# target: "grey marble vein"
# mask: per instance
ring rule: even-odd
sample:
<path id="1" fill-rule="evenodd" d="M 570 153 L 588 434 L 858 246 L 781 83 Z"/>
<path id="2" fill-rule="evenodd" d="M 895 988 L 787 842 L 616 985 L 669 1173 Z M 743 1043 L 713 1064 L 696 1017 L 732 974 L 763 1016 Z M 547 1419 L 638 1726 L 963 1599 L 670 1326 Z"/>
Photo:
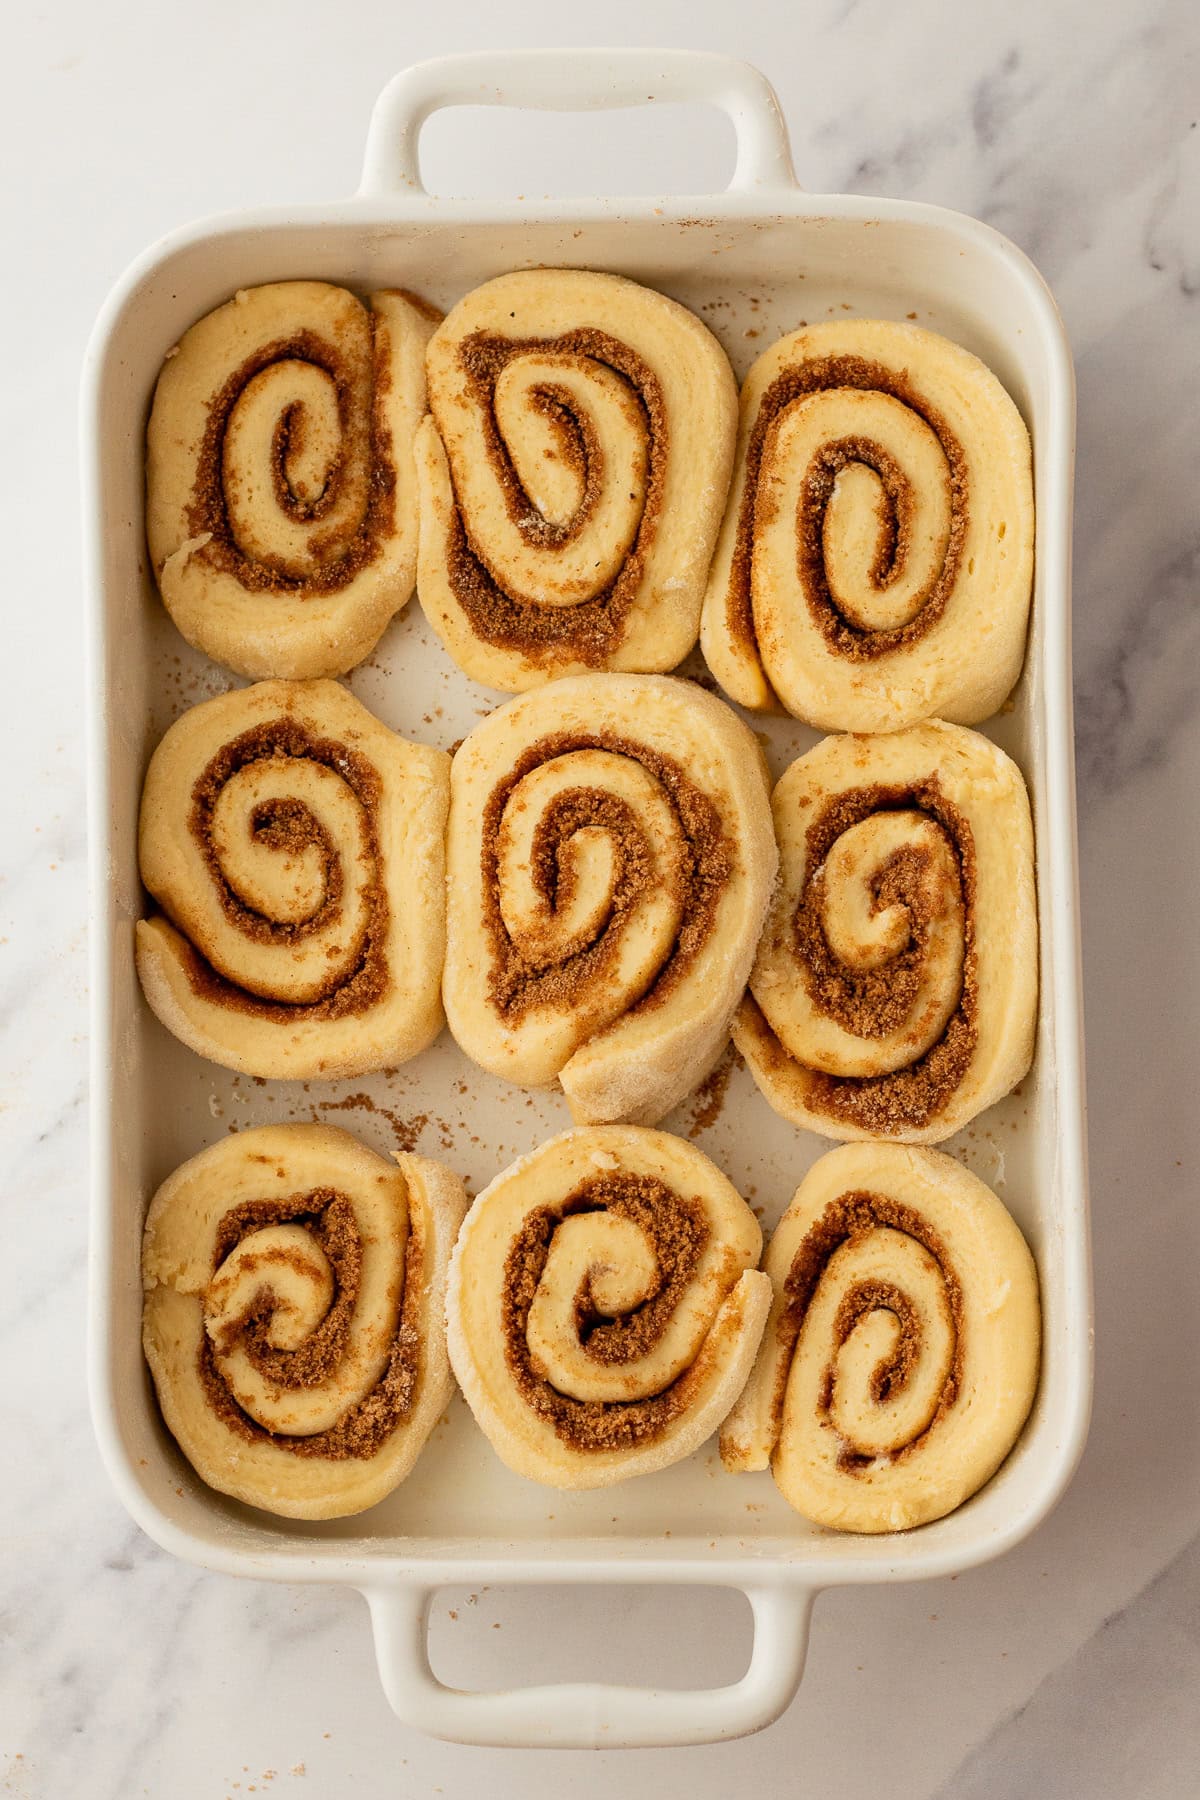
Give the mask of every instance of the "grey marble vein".
<path id="1" fill-rule="evenodd" d="M 1105 1619 L 1097 1631 L 970 1755 L 938 1791 L 939 1800 L 992 1800 L 996 1795 L 1039 1796 L 1046 1800 L 1088 1800 L 1099 1794 L 1119 1795 L 1124 1800 L 1177 1800 L 1196 1791 L 1200 1758 L 1200 1540 L 1196 1537 L 1135 1599 Z"/>

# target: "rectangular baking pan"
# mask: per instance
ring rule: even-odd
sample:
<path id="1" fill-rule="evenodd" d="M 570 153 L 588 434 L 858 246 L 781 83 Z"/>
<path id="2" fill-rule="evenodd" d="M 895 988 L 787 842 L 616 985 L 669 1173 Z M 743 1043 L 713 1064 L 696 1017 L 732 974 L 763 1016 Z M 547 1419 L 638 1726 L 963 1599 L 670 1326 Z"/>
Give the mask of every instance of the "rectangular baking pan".
<path id="1" fill-rule="evenodd" d="M 772 90 L 757 71 L 717 56 L 636 50 L 461 56 L 408 69 L 386 88 L 372 117 L 360 193 L 341 205 L 243 213 L 177 231 L 138 259 L 105 305 L 86 358 L 82 420 L 91 685 L 93 1152 L 90 1370 L 95 1424 L 110 1473 L 129 1512 L 160 1546 L 225 1574 L 355 1585 L 370 1601 L 384 1688 L 401 1719 L 449 1740 L 510 1745 L 678 1745 L 728 1738 L 762 1727 L 787 1706 L 802 1672 L 813 1595 L 826 1586 L 939 1577 L 983 1562 L 1022 1540 L 1061 1496 L 1084 1444 L 1090 1399 L 1091 1343 L 1069 640 L 1069 596 L 1074 408 L 1070 351 L 1053 300 L 1030 261 L 988 226 L 936 207 L 859 197 L 807 195 L 795 186 L 785 128 Z M 383 1505 L 358 1518 L 311 1525 L 272 1519 L 215 1495 L 193 1476 L 162 1428 L 140 1351 L 139 1245 L 146 1200 L 172 1167 L 234 1126 L 313 1116 L 344 1125 L 385 1151 L 403 1141 L 452 1162 L 475 1192 L 504 1165 L 569 1121 L 561 1096 L 517 1094 L 471 1068 L 448 1038 L 399 1072 L 335 1086 L 248 1082 L 199 1060 L 162 1031 L 140 999 L 132 931 L 145 906 L 136 866 L 136 811 L 147 756 L 173 716 L 232 680 L 183 645 L 155 596 L 143 542 L 143 434 L 150 394 L 165 352 L 194 320 L 242 286 L 296 277 L 415 289 L 443 306 L 496 272 L 539 263 L 618 271 L 665 290 L 697 311 L 723 341 L 739 372 L 783 330 L 840 313 L 917 319 L 981 355 L 1012 393 L 1033 432 L 1037 509 L 1036 589 L 1026 670 L 1010 708 L 985 728 L 1020 762 L 1030 785 L 1036 822 L 1041 922 L 1041 1013 L 1036 1065 L 1021 1089 L 948 1146 L 998 1189 L 1030 1238 L 1040 1267 L 1045 1324 L 1043 1375 L 1034 1413 L 997 1478 L 956 1514 L 909 1534 L 868 1538 L 822 1533 L 785 1506 L 768 1475 L 724 1475 L 713 1445 L 681 1466 L 601 1493 L 551 1494 L 506 1472 L 456 1400 L 409 1481 Z M 756 1620 L 752 1660 L 739 1683 L 700 1692 L 569 1685 L 477 1694 L 442 1687 L 427 1661 L 427 1605 L 439 1584 L 618 1582 L 723 1585 L 746 1591 Z M 711 197 L 478 202 L 433 198 L 421 187 L 416 144 L 423 120 L 443 105 L 498 104 L 565 110 L 669 101 L 709 101 L 732 119 L 738 151 L 729 189 Z M 497 699 L 452 670 L 413 602 L 349 685 L 405 735 L 450 747 Z M 824 1143 L 776 1119 L 739 1072 L 715 1121 L 693 1101 L 666 1123 L 698 1141 L 772 1223 Z M 790 720 L 758 720 L 776 774 L 815 736 Z"/>

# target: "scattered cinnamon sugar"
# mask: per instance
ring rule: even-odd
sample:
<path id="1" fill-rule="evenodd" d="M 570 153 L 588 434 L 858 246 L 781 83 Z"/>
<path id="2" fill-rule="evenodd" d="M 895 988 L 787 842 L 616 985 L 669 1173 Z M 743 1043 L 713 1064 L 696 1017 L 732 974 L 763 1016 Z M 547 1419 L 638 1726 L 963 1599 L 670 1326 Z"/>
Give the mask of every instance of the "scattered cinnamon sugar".
<path id="1" fill-rule="evenodd" d="M 403 1153 L 412 1153 L 429 1121 L 428 1113 L 419 1113 L 406 1118 L 395 1110 L 377 1102 L 364 1090 L 335 1101 L 321 1101 L 313 1110 L 314 1120 L 319 1112 L 346 1111 L 361 1111 L 377 1115 L 386 1119 L 391 1127 L 397 1150 Z"/>
<path id="2" fill-rule="evenodd" d="M 724 1106 L 728 1085 L 734 1071 L 744 1065 L 743 1060 L 731 1041 L 717 1063 L 692 1096 L 694 1109 L 692 1122 L 687 1135 L 693 1140 L 714 1125 L 720 1116 Z"/>

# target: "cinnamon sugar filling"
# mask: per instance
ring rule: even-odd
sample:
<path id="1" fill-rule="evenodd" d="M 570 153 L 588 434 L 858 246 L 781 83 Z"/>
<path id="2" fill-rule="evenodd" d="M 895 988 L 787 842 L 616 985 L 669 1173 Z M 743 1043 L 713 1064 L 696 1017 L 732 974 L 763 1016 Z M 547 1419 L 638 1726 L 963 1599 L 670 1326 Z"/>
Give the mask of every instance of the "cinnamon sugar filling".
<path id="1" fill-rule="evenodd" d="M 312 499 L 303 498 L 293 490 L 288 473 L 289 460 L 302 454 L 306 436 L 306 414 L 304 406 L 294 403 L 286 406 L 276 424 L 272 438 L 271 473 L 273 490 L 277 505 L 288 517 L 297 522 L 307 522 L 318 518 L 328 511 L 337 495 L 343 459 L 338 458 L 328 472 L 321 494 Z"/>
<path id="2" fill-rule="evenodd" d="M 874 785 L 841 793 L 828 800 L 805 834 L 809 872 L 793 918 L 793 946 L 802 979 L 817 1008 L 860 1037 L 885 1036 L 903 1023 L 913 1004 L 921 979 L 930 914 L 921 879 L 927 856 L 914 846 L 889 857 L 874 878 L 877 908 L 899 903 L 910 912 L 911 934 L 907 947 L 884 967 L 867 971 L 845 969 L 829 948 L 821 918 L 824 861 L 839 835 L 868 816 L 884 810 L 919 810 L 941 826 L 957 862 L 964 914 L 964 953 L 961 994 L 940 1039 L 909 1067 L 870 1077 L 838 1076 L 806 1069 L 810 1106 L 879 1135 L 923 1126 L 935 1117 L 964 1078 L 977 1043 L 978 984 L 974 902 L 976 882 L 974 839 L 965 815 L 945 797 L 935 776 L 912 786 Z M 781 1062 L 788 1058 L 771 1034 Z"/>
<path id="3" fill-rule="evenodd" d="M 911 486 L 899 465 L 882 446 L 864 437 L 848 436 L 824 445 L 811 462 L 804 478 L 797 518 L 797 576 L 812 617 L 831 650 L 853 661 L 868 661 L 919 641 L 940 620 L 956 583 L 969 516 L 969 481 L 966 454 L 945 420 L 906 374 L 860 356 L 819 357 L 782 371 L 764 391 L 747 444 L 745 485 L 739 514 L 728 590 L 727 621 L 732 637 L 757 655 L 751 579 L 760 469 L 767 435 L 777 416 L 797 398 L 828 389 L 845 388 L 884 392 L 914 410 L 936 434 L 950 469 L 950 535 L 944 560 L 919 612 L 904 625 L 884 630 L 861 628 L 840 611 L 826 578 L 823 546 L 826 510 L 838 471 L 852 462 L 865 463 L 879 475 L 884 495 L 879 543 L 870 581 L 883 590 L 903 568 L 909 549 L 912 509 Z"/>
<path id="4" fill-rule="evenodd" d="M 618 871 L 608 913 L 598 938 L 548 968 L 531 960 L 511 939 L 501 912 L 497 838 L 509 797 L 526 774 L 543 763 L 578 750 L 600 749 L 631 758 L 649 771 L 660 784 L 678 821 L 682 852 L 672 873 L 682 920 L 671 951 L 633 1006 L 645 1008 L 662 1003 L 679 983 L 714 928 L 717 906 L 735 866 L 735 853 L 713 801 L 688 779 L 679 763 L 615 732 L 560 732 L 530 745 L 490 796 L 483 814 L 481 853 L 484 924 L 492 949 L 489 996 L 497 1011 L 513 1022 L 539 1006 L 571 1007 L 588 988 L 610 976 L 624 925 L 653 872 L 650 851 L 634 812 L 624 800 L 588 786 L 569 791 L 548 807 L 535 835 L 533 877 L 539 891 L 552 904 L 565 905 L 570 893 L 570 864 L 560 853 L 571 834 L 585 826 L 602 826 L 614 841 Z"/>
<path id="5" fill-rule="evenodd" d="M 582 483 L 582 497 L 571 519 L 557 524 L 533 509 L 505 452 L 508 475 L 502 484 L 507 509 L 522 537 L 529 543 L 552 547 L 563 545 L 577 537 L 591 517 L 603 488 L 605 469 L 603 453 L 593 422 L 585 412 L 576 411 L 576 398 L 567 387 L 550 382 L 529 394 L 530 404 L 551 423 L 563 461 L 575 470 Z M 489 570 L 498 586 L 503 587 L 503 570 Z M 635 395 L 630 394 L 630 406 L 641 407 Z M 495 421 L 488 415 L 494 430 Z"/>
<path id="6" fill-rule="evenodd" d="M 937 1263 L 943 1281 L 954 1334 L 951 1364 L 932 1418 L 922 1432 L 885 1458 L 900 1463 L 915 1452 L 957 1400 L 962 1378 L 964 1313 L 961 1286 L 942 1241 L 921 1214 L 890 1197 L 865 1191 L 850 1191 L 830 1202 L 796 1251 L 784 1283 L 785 1304 L 776 1326 L 778 1343 L 784 1352 L 772 1404 L 776 1420 L 781 1418 L 792 1355 L 809 1308 L 832 1255 L 845 1244 L 861 1240 L 880 1227 L 891 1227 L 920 1243 Z M 915 1308 L 901 1289 L 887 1281 L 865 1280 L 853 1284 L 843 1296 L 835 1316 L 830 1358 L 823 1375 L 819 1404 L 822 1419 L 828 1421 L 834 1390 L 834 1357 L 862 1318 L 880 1307 L 894 1313 L 900 1328 L 896 1348 L 872 1373 L 870 1393 L 878 1404 L 904 1387 L 919 1363 L 923 1345 Z M 845 1443 L 837 1461 L 844 1471 L 854 1474 L 879 1458 L 856 1451 L 853 1444 Z"/>
<path id="7" fill-rule="evenodd" d="M 237 1341 L 256 1370 L 284 1391 L 318 1387 L 333 1379 L 345 1350 L 361 1280 L 362 1242 L 351 1199 L 332 1189 L 318 1189 L 279 1200 L 251 1201 L 230 1210 L 219 1223 L 214 1251 L 213 1274 L 243 1239 L 266 1225 L 302 1223 L 328 1258 L 334 1277 L 334 1300 L 322 1323 L 296 1351 L 277 1351 L 265 1339 L 272 1306 L 268 1264 L 264 1264 L 263 1282 L 245 1314 L 225 1327 L 222 1350 Z M 377 1454 L 411 1409 L 421 1375 L 422 1361 L 418 1312 L 424 1250 L 416 1232 L 410 1230 L 405 1253 L 404 1287 L 399 1320 L 384 1370 L 374 1387 L 327 1430 L 304 1437 L 270 1432 L 245 1413 L 226 1386 L 206 1330 L 202 1335 L 198 1359 L 200 1381 L 210 1406 L 225 1427 L 248 1442 L 269 1442 L 297 1456 L 337 1461 L 369 1458 Z"/>
<path id="8" fill-rule="evenodd" d="M 234 577 L 246 590 L 300 596 L 337 593 L 373 562 L 394 529 L 396 476 L 382 406 L 392 381 L 383 335 L 369 312 L 373 380 L 370 416 L 364 420 L 354 419 L 351 361 L 337 342 L 306 328 L 257 349 L 226 380 L 210 399 L 187 519 L 189 535 L 210 539 L 195 555 L 210 566 Z M 343 486 L 348 459 L 359 442 L 369 459 L 366 510 L 350 538 L 339 531 L 313 536 L 309 546 L 321 572 L 298 577 L 247 556 L 236 541 L 228 510 L 224 474 L 225 439 L 231 413 L 246 385 L 263 370 L 281 361 L 302 361 L 323 370 L 335 384 L 343 449 L 330 467 L 321 494 L 308 501 L 294 494 L 287 476 L 288 459 L 303 445 L 304 407 L 297 405 L 286 407 L 273 433 L 271 479 L 275 499 L 286 516 L 295 521 L 319 520 L 333 509 Z"/>
<path id="9" fill-rule="evenodd" d="M 643 1231 L 652 1246 L 659 1277 L 652 1293 L 628 1314 L 610 1320 L 595 1309 L 588 1281 L 581 1286 L 575 1304 L 580 1341 L 589 1357 L 612 1368 L 634 1361 L 654 1349 L 694 1275 L 710 1233 L 701 1203 L 681 1196 L 655 1178 L 618 1171 L 586 1181 L 562 1202 L 531 1211 L 505 1257 L 501 1316 L 507 1365 L 523 1398 L 566 1445 L 581 1451 L 626 1450 L 654 1441 L 688 1406 L 700 1374 L 696 1363 L 656 1395 L 632 1401 L 581 1401 L 561 1392 L 534 1370 L 527 1342 L 528 1316 L 547 1260 L 554 1232 L 560 1221 L 574 1213 L 608 1211 L 629 1219 Z"/>
<path id="10" fill-rule="evenodd" d="M 321 855 L 325 885 L 322 903 L 308 919 L 298 922 L 276 922 L 244 904 L 226 879 L 212 839 L 213 812 L 222 788 L 238 770 L 260 760 L 313 760 L 337 774 L 353 792 L 365 815 L 372 873 L 366 889 L 367 921 L 349 973 L 333 969 L 321 998 L 305 1003 L 274 1001 L 251 994 L 218 972 L 184 930 L 181 954 L 194 993 L 209 1001 L 273 1021 L 341 1018 L 366 1011 L 380 1000 L 390 984 L 385 951 L 390 909 L 381 875 L 377 823 L 382 784 L 368 759 L 335 740 L 316 738 L 297 720 L 283 717 L 259 725 L 233 739 L 212 758 L 194 784 L 188 823 L 231 928 L 258 943 L 296 944 L 333 921 L 341 907 L 346 880 L 337 848 L 302 800 L 272 800 L 254 808 L 249 827 L 259 842 L 285 853 L 316 845 Z"/>
<path id="11" fill-rule="evenodd" d="M 634 809 L 627 801 L 600 788 L 582 787 L 560 796 L 547 807 L 536 828 L 532 846 L 531 880 L 552 912 L 570 907 L 577 887 L 576 865 L 564 851 L 575 833 L 584 828 L 602 828 L 618 849 L 619 871 L 610 902 L 606 925 L 621 921 L 653 880 L 654 862 Z M 596 961 L 599 945 L 586 946 L 584 956 L 590 951 Z M 526 947 L 522 957 L 530 967 L 535 966 Z"/>
<path id="12" fill-rule="evenodd" d="M 504 570 L 487 567 L 470 540 L 470 523 L 455 505 L 446 548 L 448 581 L 477 638 L 499 648 L 519 651 L 532 661 L 554 662 L 570 656 L 588 666 L 602 666 L 621 639 L 627 614 L 642 578 L 647 551 L 654 540 L 661 508 L 669 441 L 667 411 L 659 379 L 641 357 L 615 337 L 593 328 L 580 328 L 551 339 L 512 339 L 480 331 L 464 340 L 458 353 L 482 421 L 487 454 L 510 518 L 528 543 L 565 546 L 579 533 L 594 508 L 604 477 L 603 461 L 591 422 L 568 389 L 547 382 L 534 402 L 554 422 L 562 453 L 583 478 L 583 498 L 571 521 L 556 525 L 541 517 L 519 479 L 496 422 L 494 400 L 496 381 L 510 361 L 529 352 L 582 356 L 610 367 L 628 383 L 630 403 L 644 418 L 648 444 L 647 490 L 635 540 L 615 581 L 595 596 L 572 606 L 537 606 L 506 589 Z"/>

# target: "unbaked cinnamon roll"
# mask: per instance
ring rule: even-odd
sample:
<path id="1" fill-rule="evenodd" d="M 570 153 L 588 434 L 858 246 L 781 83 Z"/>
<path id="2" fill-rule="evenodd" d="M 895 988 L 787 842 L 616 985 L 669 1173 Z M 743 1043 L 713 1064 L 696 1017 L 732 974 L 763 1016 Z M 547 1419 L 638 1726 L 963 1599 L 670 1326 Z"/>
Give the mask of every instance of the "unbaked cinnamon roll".
<path id="1" fill-rule="evenodd" d="M 942 1152 L 872 1143 L 834 1149 L 812 1167 L 772 1237 L 764 1265 L 775 1289 L 772 1310 L 753 1375 L 721 1433 L 721 1458 L 730 1470 L 771 1469 L 789 1504 L 818 1524 L 856 1532 L 902 1531 L 951 1513 L 989 1480 L 1012 1449 L 1029 1413 L 1039 1376 L 1040 1313 L 1036 1267 L 1019 1229 L 990 1187 Z"/>
<path id="2" fill-rule="evenodd" d="M 137 967 L 147 999 L 160 1020 L 190 1048 L 224 1066 L 262 1077 L 331 1079 L 400 1063 L 430 1043 L 443 1022 L 439 994 L 444 943 L 444 846 L 449 757 L 393 734 L 336 682 L 267 682 L 196 705 L 171 727 L 151 759 L 143 793 L 138 840 L 142 879 L 161 910 L 137 927 Z"/>
<path id="3" fill-rule="evenodd" d="M 694 1147 L 663 1132 L 621 1127 L 570 1129 L 521 1159 L 489 1186 L 472 1205 L 455 1248 L 447 1295 L 448 1343 L 454 1372 L 477 1421 L 502 1460 L 518 1474 L 560 1488 L 599 1488 L 679 1461 L 707 1438 L 727 1413 L 749 1375 L 771 1301 L 771 1281 L 757 1269 L 762 1234 L 750 1209 L 714 1165 Z"/>
<path id="4" fill-rule="evenodd" d="M 776 869 L 764 762 L 755 738 L 723 703 L 689 683 L 658 677 L 609 674 L 566 679 L 506 703 L 469 734 L 454 759 L 448 846 L 448 928 L 444 999 L 451 1031 L 468 1055 L 493 1073 L 527 1087 L 561 1085 L 578 1122 L 657 1121 L 703 1077 L 722 1049 L 751 964 Z"/>
<path id="5" fill-rule="evenodd" d="M 487 282 L 456 304 L 430 342 L 427 359 L 430 410 L 418 440 L 421 523 L 419 594 L 423 608 L 454 660 L 474 680 L 518 692 L 554 677 L 597 668 L 661 672 L 675 667 L 696 643 L 703 588 L 725 498 L 736 427 L 736 385 L 722 348 L 702 323 L 675 301 L 620 277 L 577 270 L 519 271 Z"/>
<path id="6" fill-rule="evenodd" d="M 1028 799 L 1020 771 L 990 740 L 960 727 L 931 721 L 898 734 L 828 738 L 794 763 L 775 788 L 773 804 L 782 875 L 733 1035 L 762 1091 L 775 1109 L 798 1125 L 838 1139 L 889 1137 L 912 1143 L 941 1142 L 1014 1087 L 1030 1067 L 1036 1019 L 1037 949 L 1033 838 Z"/>
<path id="7" fill-rule="evenodd" d="M 1034 520 L 1029 436 L 1017 408 L 990 370 L 962 347 L 917 326 L 878 320 L 842 320 L 804 328 L 783 338 L 755 362 L 743 387 L 734 477 L 705 597 L 701 644 L 710 667 L 731 699 L 755 709 L 783 708 L 825 730 L 892 731 L 933 715 L 969 725 L 994 714 L 1014 685 L 1022 665 L 1033 568 Z"/>
<path id="8" fill-rule="evenodd" d="M 462 1184 L 446 1167 L 411 1154 L 385 1160 L 342 1131 L 312 1124 L 244 1130 L 189 1159 L 161 1186 L 149 1207 L 143 1246 L 143 1341 L 165 1422 L 192 1466 L 210 1488 L 286 1517 L 316 1519 L 354 1514 L 381 1501 L 407 1476 L 452 1392 L 444 1332 L 444 1291 L 450 1251 L 467 1203 Z"/>
<path id="9" fill-rule="evenodd" d="M 418 547 L 412 441 L 425 409 L 424 349 L 440 315 L 401 290 L 376 292 L 363 304 L 344 288 L 307 280 L 246 289 L 195 324 L 169 354 L 157 384 L 147 437 L 147 530 L 152 562 L 164 603 L 187 641 L 243 676 L 299 678 L 343 674 L 366 656 L 413 591 Z"/>

